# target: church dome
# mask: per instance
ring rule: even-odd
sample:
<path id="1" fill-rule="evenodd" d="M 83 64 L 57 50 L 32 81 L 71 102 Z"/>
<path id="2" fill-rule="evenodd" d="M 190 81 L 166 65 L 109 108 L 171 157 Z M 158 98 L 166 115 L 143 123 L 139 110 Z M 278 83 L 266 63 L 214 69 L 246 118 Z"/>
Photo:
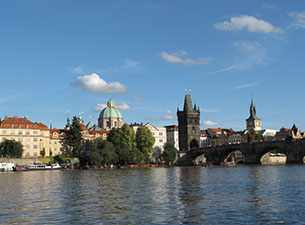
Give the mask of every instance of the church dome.
<path id="1" fill-rule="evenodd" d="M 110 118 L 122 118 L 122 116 L 119 110 L 114 107 L 114 104 L 112 100 L 110 99 L 107 104 L 107 107 L 102 110 L 100 114 L 99 119 Z"/>

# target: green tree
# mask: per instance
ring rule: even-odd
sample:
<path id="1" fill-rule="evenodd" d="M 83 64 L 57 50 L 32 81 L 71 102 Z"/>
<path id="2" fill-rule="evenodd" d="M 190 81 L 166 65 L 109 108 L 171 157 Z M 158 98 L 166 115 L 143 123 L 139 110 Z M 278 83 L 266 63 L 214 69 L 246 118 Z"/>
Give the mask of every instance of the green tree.
<path id="1" fill-rule="evenodd" d="M 23 147 L 21 143 L 14 140 L 5 140 L 4 142 L 0 143 L 0 156 L 14 158 L 14 157 L 19 158 L 21 158 L 23 153 Z"/>
<path id="2" fill-rule="evenodd" d="M 72 123 L 69 129 L 66 133 L 65 138 L 65 142 L 69 148 L 69 154 L 73 153 L 72 154 L 72 156 L 76 157 L 80 157 L 82 149 L 82 132 L 79 120 L 75 115 L 72 120 Z"/>
<path id="3" fill-rule="evenodd" d="M 176 159 L 177 151 L 177 149 L 175 148 L 173 143 L 166 143 L 164 146 L 164 150 L 161 157 L 162 157 L 163 161 L 168 165 L 172 164 Z"/>
<path id="4" fill-rule="evenodd" d="M 44 148 L 40 151 L 40 154 L 43 158 L 45 155 L 45 148 Z"/>
<path id="5" fill-rule="evenodd" d="M 144 126 L 140 126 L 137 130 L 136 135 L 136 146 L 143 155 L 144 162 L 146 162 L 146 163 L 150 161 L 150 156 L 153 151 L 153 147 L 155 140 L 151 132 L 148 128 Z"/>

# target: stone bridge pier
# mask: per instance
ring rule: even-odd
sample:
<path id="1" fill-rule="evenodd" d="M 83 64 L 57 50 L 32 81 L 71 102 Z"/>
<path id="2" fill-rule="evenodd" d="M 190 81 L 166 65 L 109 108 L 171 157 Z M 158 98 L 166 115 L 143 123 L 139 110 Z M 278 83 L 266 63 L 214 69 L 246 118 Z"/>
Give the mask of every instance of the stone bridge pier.
<path id="1" fill-rule="evenodd" d="M 299 140 L 292 140 L 272 141 L 258 142 L 237 144 L 217 146 L 202 148 L 191 149 L 190 151 L 186 152 L 184 156 L 177 161 L 177 165 L 186 166 L 190 166 L 194 165 L 192 161 L 199 156 L 204 154 L 206 159 L 207 163 L 212 163 L 216 165 L 221 165 L 224 161 L 227 156 L 232 152 L 237 150 L 241 152 L 245 159 L 244 164 L 260 164 L 261 157 L 268 152 L 275 150 L 284 154 L 287 156 L 286 164 L 292 164 L 296 163 L 298 164 L 303 163 L 303 159 L 305 155 L 305 139 L 301 139 Z"/>

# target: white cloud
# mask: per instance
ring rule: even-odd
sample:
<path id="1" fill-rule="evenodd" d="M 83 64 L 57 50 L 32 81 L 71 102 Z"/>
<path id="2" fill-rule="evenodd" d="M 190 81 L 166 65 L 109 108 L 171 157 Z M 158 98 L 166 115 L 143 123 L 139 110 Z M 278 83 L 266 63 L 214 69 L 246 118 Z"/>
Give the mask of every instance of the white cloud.
<path id="1" fill-rule="evenodd" d="M 114 69 L 115 72 L 119 72 L 124 71 L 131 68 L 138 66 L 140 63 L 137 61 L 129 59 L 125 59 L 127 60 L 124 60 L 123 65 L 118 66 L 117 65 Z"/>
<path id="2" fill-rule="evenodd" d="M 173 116 L 171 115 L 166 115 L 164 116 L 160 119 L 169 120 L 173 119 Z"/>
<path id="3" fill-rule="evenodd" d="M 237 86 L 233 88 L 234 90 L 247 88 L 255 86 L 261 83 L 263 81 L 256 81 L 258 82 L 249 83 Z"/>
<path id="4" fill-rule="evenodd" d="M 171 54 L 166 52 L 162 52 L 160 55 L 163 60 L 170 63 L 177 63 L 187 65 L 204 65 L 208 64 L 211 60 L 211 58 L 210 57 L 204 58 L 193 59 L 187 58 L 185 57 L 189 54 L 186 53 L 188 52 L 182 51 L 178 53 L 173 53 Z"/>
<path id="5" fill-rule="evenodd" d="M 240 42 L 235 42 L 231 45 L 240 53 L 240 56 L 234 58 L 235 61 L 234 66 L 237 69 L 242 70 L 246 70 L 251 68 L 254 66 L 268 65 L 267 64 L 270 59 L 268 55 L 268 47 L 265 46 L 257 42 L 243 41 L 238 41 Z"/>
<path id="6" fill-rule="evenodd" d="M 210 75 L 220 73 L 227 71 L 229 71 L 237 68 L 234 67 L 236 66 L 228 66 L 230 67 L 226 67 L 226 68 L 215 71 L 208 73 Z"/>
<path id="7" fill-rule="evenodd" d="M 259 33 L 266 33 L 264 34 L 273 33 L 281 33 L 283 32 L 281 28 L 278 28 L 267 22 L 263 20 L 257 19 L 255 17 L 244 15 L 239 16 L 241 17 L 232 17 L 231 16 L 230 21 L 223 21 L 225 22 L 215 24 L 214 27 L 220 30 L 229 31 L 233 31 L 245 29 L 250 32 Z"/>
<path id="8" fill-rule="evenodd" d="M 80 87 L 84 90 L 91 92 L 102 93 L 116 93 L 125 92 L 127 89 L 127 87 L 123 85 L 118 82 L 112 82 L 108 83 L 96 74 L 94 72 L 93 74 L 81 76 L 78 76 L 77 81 L 76 80 L 73 84 Z"/>
<path id="9" fill-rule="evenodd" d="M 136 97 L 133 97 L 136 101 L 141 102 L 141 103 L 145 101 L 141 98 L 139 97 L 134 96 Z"/>
<path id="10" fill-rule="evenodd" d="M 82 66 L 78 67 L 77 67 L 73 69 L 73 73 L 80 74 L 84 73 L 84 67 Z"/>
<path id="11" fill-rule="evenodd" d="M 94 109 L 95 112 L 101 111 L 108 106 L 105 104 L 97 104 Z"/>
<path id="12" fill-rule="evenodd" d="M 208 120 L 207 121 L 203 121 L 202 124 L 204 126 L 219 126 L 220 124 L 219 123 Z"/>
<path id="13" fill-rule="evenodd" d="M 131 108 L 128 104 L 124 103 L 117 103 L 119 104 L 115 104 L 115 106 L 118 110 L 122 110 L 122 111 L 126 110 L 130 110 Z"/>
<path id="14" fill-rule="evenodd" d="M 113 105 L 119 110 L 125 111 L 126 110 L 130 110 L 131 108 L 128 104 L 124 103 L 120 103 Z M 94 109 L 95 112 L 97 112 L 101 111 L 108 106 L 105 104 L 97 104 Z"/>
<path id="15" fill-rule="evenodd" d="M 170 110 L 166 110 L 166 113 L 168 114 L 172 114 L 175 113 Z"/>
<path id="16" fill-rule="evenodd" d="M 305 28 L 305 11 L 303 12 L 294 12 L 287 14 L 295 20 L 295 23 L 291 25 L 298 28 Z"/>

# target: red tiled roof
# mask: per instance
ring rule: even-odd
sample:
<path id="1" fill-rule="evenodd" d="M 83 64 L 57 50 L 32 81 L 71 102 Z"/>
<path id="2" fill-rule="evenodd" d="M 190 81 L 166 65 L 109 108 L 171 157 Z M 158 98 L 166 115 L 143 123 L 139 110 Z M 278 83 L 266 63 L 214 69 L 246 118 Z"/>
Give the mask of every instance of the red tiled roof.
<path id="1" fill-rule="evenodd" d="M 30 129 L 35 129 L 44 130 L 48 130 L 48 127 L 42 123 L 35 123 L 25 118 L 20 118 L 16 116 L 14 117 L 6 117 L 0 124 L 0 128 L 13 128 Z"/>

